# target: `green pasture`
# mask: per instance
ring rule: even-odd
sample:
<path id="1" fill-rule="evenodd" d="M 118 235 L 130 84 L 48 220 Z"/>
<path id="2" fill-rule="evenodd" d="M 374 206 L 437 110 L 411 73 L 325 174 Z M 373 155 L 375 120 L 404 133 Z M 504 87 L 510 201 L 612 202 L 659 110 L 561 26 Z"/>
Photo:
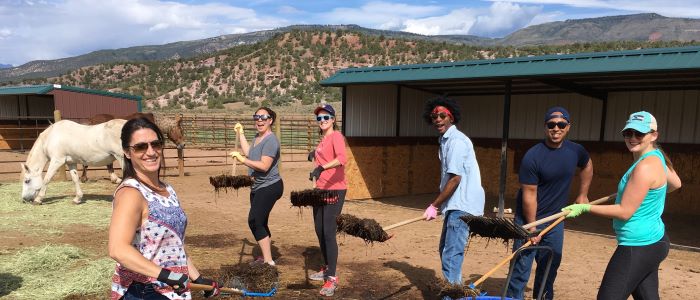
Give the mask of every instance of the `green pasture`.
<path id="1" fill-rule="evenodd" d="M 79 245 L 53 244 L 47 242 L 40 246 L 20 248 L 0 247 L 0 299 L 62 299 L 70 295 L 85 295 L 89 298 L 107 298 L 110 287 L 110 280 L 114 267 L 114 261 L 107 257 L 81 249 Z M 0 182 L 0 232 L 12 233 L 12 236 L 28 236 L 35 240 L 48 240 L 61 236 L 67 228 L 77 225 L 102 230 L 107 230 L 111 213 L 111 194 L 116 185 L 107 181 L 89 182 L 82 185 L 85 203 L 80 205 L 73 204 L 74 188 L 72 182 L 56 181 L 49 184 L 44 205 L 37 206 L 21 202 L 21 186 L 19 182 Z"/>

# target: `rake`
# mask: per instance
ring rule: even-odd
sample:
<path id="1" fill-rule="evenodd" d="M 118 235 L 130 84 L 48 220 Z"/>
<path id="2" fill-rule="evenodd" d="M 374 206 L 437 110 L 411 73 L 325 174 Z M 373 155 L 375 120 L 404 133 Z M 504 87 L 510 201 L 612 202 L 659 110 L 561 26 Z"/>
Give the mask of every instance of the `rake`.
<path id="1" fill-rule="evenodd" d="M 367 244 L 375 242 L 385 242 L 393 236 L 387 233 L 387 231 L 405 225 L 425 219 L 425 217 L 421 216 L 406 220 L 384 227 L 382 227 L 379 223 L 372 219 L 361 219 L 349 214 L 342 214 L 337 217 L 336 221 L 338 226 L 336 232 L 340 232 L 363 239 Z"/>
<path id="2" fill-rule="evenodd" d="M 564 211 L 536 221 L 522 226 L 515 224 L 509 219 L 505 218 L 494 217 L 472 216 L 470 215 L 459 217 L 469 225 L 471 236 L 479 235 L 479 236 L 487 238 L 498 238 L 506 240 L 515 239 L 524 239 L 529 237 L 531 233 L 527 230 L 529 229 L 556 219 L 562 216 L 566 216 L 568 212 Z M 590 202 L 593 205 L 600 204 L 615 198 L 616 194 L 612 194 Z"/>
<path id="3" fill-rule="evenodd" d="M 239 188 L 252 186 L 253 182 L 250 176 L 244 175 L 236 175 L 237 162 L 235 158 L 233 160 L 232 171 L 231 175 L 220 175 L 212 177 L 209 177 L 210 183 L 214 188 L 216 193 L 218 193 L 220 189 L 224 189 L 227 192 L 229 188 L 236 190 L 240 189 Z M 236 133 L 235 144 L 235 150 L 238 150 L 238 133 Z"/>

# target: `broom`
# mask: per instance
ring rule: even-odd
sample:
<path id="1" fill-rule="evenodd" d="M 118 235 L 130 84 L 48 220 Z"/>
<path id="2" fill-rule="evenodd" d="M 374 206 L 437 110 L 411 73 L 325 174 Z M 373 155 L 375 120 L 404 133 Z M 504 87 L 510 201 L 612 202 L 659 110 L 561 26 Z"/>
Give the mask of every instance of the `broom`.
<path id="1" fill-rule="evenodd" d="M 563 216 L 567 216 L 568 212 L 561 212 L 525 225 L 521 226 L 514 224 L 510 219 L 495 217 L 472 216 L 468 215 L 460 217 L 460 218 L 469 225 L 471 236 L 479 235 L 479 236 L 487 238 L 498 238 L 506 240 L 515 239 L 524 239 L 530 236 L 528 229 L 548 222 Z M 617 194 L 612 194 L 589 203 L 593 205 L 600 204 L 614 198 Z"/>
<path id="2" fill-rule="evenodd" d="M 252 186 L 253 182 L 250 176 L 244 175 L 236 175 L 237 162 L 235 158 L 233 159 L 232 174 L 230 175 L 226 175 L 224 174 L 212 177 L 209 177 L 210 183 L 214 188 L 216 193 L 218 193 L 220 189 L 224 189 L 227 192 L 229 188 L 237 190 L 240 188 L 245 187 Z M 238 150 L 238 133 L 236 133 L 235 144 L 235 149 Z"/>
<path id="3" fill-rule="evenodd" d="M 349 214 L 341 214 L 336 218 L 337 226 L 337 232 L 340 232 L 363 239 L 367 244 L 375 242 L 384 242 L 392 237 L 385 231 L 425 219 L 423 216 L 417 217 L 397 223 L 384 227 L 382 227 L 379 223 L 372 219 L 361 219 Z"/>

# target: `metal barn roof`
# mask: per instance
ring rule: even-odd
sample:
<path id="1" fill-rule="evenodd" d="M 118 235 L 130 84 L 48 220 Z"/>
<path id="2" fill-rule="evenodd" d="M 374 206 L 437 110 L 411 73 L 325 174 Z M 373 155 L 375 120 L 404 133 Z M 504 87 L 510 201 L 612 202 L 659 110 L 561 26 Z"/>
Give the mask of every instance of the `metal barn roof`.
<path id="1" fill-rule="evenodd" d="M 343 69 L 320 82 L 321 86 L 344 86 L 348 85 L 392 83 L 433 93 L 455 95 L 475 95 L 504 94 L 504 82 L 511 81 L 513 94 L 552 93 L 571 91 L 594 96 L 614 91 L 680 89 L 700 89 L 700 46 L 691 47 L 662 48 L 563 55 L 553 55 L 483 60 L 475 60 L 458 62 Z"/>
<path id="2" fill-rule="evenodd" d="M 20 86 L 0 87 L 0 95 L 32 95 L 30 94 L 41 95 L 46 94 L 56 89 L 75 92 L 99 95 L 140 101 L 142 97 L 123 93 L 117 93 L 77 87 L 54 84 L 52 85 L 42 85 Z"/>

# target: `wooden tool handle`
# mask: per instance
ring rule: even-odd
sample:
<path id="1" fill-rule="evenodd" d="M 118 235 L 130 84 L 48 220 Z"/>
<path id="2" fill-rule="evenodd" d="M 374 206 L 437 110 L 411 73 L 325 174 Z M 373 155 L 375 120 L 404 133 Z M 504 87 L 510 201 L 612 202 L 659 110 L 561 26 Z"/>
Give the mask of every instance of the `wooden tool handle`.
<path id="1" fill-rule="evenodd" d="M 523 228 L 527 230 L 528 229 L 542 224 L 558 218 L 564 216 L 568 215 L 568 212 L 563 211 L 561 212 L 542 219 L 536 221 L 522 226 Z M 617 194 L 615 193 L 610 195 L 609 195 L 590 202 L 588 203 L 594 205 L 604 203 L 611 199 L 614 199 Z"/>
<path id="2" fill-rule="evenodd" d="M 190 283 L 190 290 L 197 291 L 209 291 L 213 290 L 213 286 L 209 285 Z M 244 291 L 239 289 L 233 288 L 224 287 L 220 287 L 219 290 L 226 293 L 244 295 L 245 293 Z"/>
<path id="3" fill-rule="evenodd" d="M 418 217 L 407 220 L 394 224 L 384 227 L 383 226 L 383 230 L 387 231 L 388 230 L 405 225 L 425 219 L 425 217 L 421 216 L 419 217 Z"/>
<path id="4" fill-rule="evenodd" d="M 472 284 L 471 286 L 477 286 L 483 282 L 501 267 L 507 263 L 515 256 L 516 250 L 498 264 L 493 268 Z M 537 237 L 542 237 L 549 231 L 565 219 L 569 212 L 567 211 L 555 221 L 539 233 Z M 529 241 L 522 246 L 517 250 L 530 246 L 533 242 Z"/>
<path id="5" fill-rule="evenodd" d="M 239 137 L 238 131 L 234 130 L 235 132 L 235 136 L 234 151 L 238 151 Z M 232 172 L 232 176 L 236 176 L 237 160 L 236 158 L 233 158 L 233 165 Z"/>

